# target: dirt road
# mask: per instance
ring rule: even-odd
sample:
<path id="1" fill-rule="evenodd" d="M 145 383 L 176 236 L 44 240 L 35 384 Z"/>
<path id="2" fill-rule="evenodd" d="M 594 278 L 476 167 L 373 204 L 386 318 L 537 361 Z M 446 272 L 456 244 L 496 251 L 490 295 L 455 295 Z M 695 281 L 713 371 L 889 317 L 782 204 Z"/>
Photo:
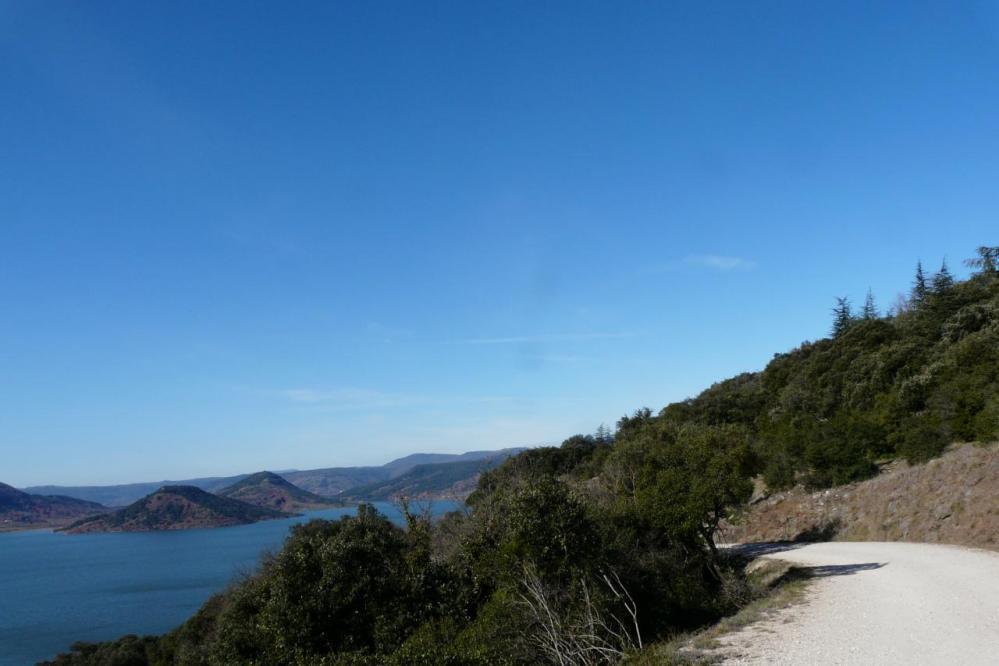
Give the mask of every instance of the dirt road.
<path id="1" fill-rule="evenodd" d="M 792 546 L 760 546 L 763 556 L 783 559 L 809 568 L 817 578 L 807 592 L 805 601 L 722 639 L 727 664 L 773 664 L 801 666 L 843 665 L 999 665 L 999 554 L 956 547 L 926 544 L 833 542 Z"/>

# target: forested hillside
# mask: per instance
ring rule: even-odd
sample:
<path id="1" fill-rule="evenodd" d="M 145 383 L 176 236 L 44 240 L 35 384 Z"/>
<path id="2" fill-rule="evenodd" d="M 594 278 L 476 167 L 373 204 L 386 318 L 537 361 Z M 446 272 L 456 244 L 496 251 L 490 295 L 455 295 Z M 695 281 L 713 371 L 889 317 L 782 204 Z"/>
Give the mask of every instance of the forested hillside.
<path id="1" fill-rule="evenodd" d="M 719 555 L 713 542 L 721 520 L 749 500 L 758 474 L 774 486 L 835 484 L 874 475 L 880 462 L 898 456 L 916 461 L 937 455 L 950 440 L 993 439 L 999 432 L 999 248 L 980 248 L 971 279 L 957 282 L 945 268 L 928 279 L 918 270 L 911 296 L 882 316 L 871 298 L 857 315 L 842 298 L 836 308 L 833 336 L 776 356 L 762 372 L 737 376 L 656 414 L 646 408 L 620 420 L 614 435 L 574 436 L 560 446 L 527 450 L 483 474 L 464 511 L 436 523 L 409 514 L 407 530 L 395 526 L 369 506 L 338 522 L 315 521 L 295 528 L 282 551 L 264 562 L 259 572 L 208 602 L 194 618 L 167 636 L 79 646 L 56 664 L 105 664 L 113 657 L 139 664 L 609 664 L 679 632 L 707 624 L 747 602 L 755 593 L 736 561 Z"/>
<path id="2" fill-rule="evenodd" d="M 801 478 L 815 488 L 866 478 L 877 472 L 876 462 L 898 455 L 915 462 L 938 455 L 952 441 L 990 441 L 999 435 L 999 247 L 981 247 L 976 258 L 967 262 L 975 271 L 970 280 L 956 281 L 945 264 L 930 278 L 918 265 L 910 293 L 882 317 L 870 295 L 861 311 L 854 314 L 847 299 L 837 299 L 831 337 L 776 355 L 763 372 L 741 375 L 715 385 L 693 399 L 665 407 L 660 417 L 672 421 L 716 425 L 728 423 L 746 427 L 753 435 L 766 480 L 771 486 L 788 487 Z"/>

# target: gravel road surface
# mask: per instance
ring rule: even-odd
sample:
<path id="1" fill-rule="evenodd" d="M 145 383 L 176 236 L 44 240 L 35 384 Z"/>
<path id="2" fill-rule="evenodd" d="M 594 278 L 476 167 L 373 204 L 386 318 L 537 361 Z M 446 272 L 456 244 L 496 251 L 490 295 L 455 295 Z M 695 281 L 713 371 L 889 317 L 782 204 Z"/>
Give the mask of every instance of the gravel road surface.
<path id="1" fill-rule="evenodd" d="M 762 621 L 721 639 L 726 664 L 763 664 L 804 666 L 841 665 L 999 665 L 999 553 L 932 544 L 835 542 L 800 545 L 747 546 L 768 556 L 808 567 L 817 578 L 812 582 L 802 603 L 791 606 Z"/>

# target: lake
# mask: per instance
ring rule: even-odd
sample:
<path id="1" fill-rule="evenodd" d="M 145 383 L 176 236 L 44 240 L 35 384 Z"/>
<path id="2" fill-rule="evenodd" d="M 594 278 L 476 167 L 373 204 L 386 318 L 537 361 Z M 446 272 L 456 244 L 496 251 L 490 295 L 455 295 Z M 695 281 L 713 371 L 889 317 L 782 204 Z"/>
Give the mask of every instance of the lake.
<path id="1" fill-rule="evenodd" d="M 279 550 L 291 526 L 314 518 L 334 519 L 354 513 L 354 507 L 309 512 L 303 516 L 228 528 L 136 533 L 65 535 L 42 530 L 0 534 L 0 666 L 31 664 L 66 650 L 73 642 L 107 640 L 126 634 L 162 634 L 189 618 L 211 595 L 225 588 L 235 577 L 254 570 L 265 550 Z M 374 503 L 380 511 L 398 523 L 401 518 L 399 511 L 389 503 Z M 441 501 L 432 504 L 435 515 L 458 508 L 455 502 Z"/>

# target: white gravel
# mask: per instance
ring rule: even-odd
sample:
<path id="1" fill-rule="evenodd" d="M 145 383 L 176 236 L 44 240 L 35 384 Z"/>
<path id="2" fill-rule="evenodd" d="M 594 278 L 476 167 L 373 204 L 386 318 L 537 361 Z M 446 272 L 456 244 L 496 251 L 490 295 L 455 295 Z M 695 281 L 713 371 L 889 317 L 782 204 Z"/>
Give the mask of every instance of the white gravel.
<path id="1" fill-rule="evenodd" d="M 811 583 L 803 603 L 796 604 L 721 640 L 726 664 L 773 664 L 801 666 L 841 665 L 999 665 L 999 554 L 950 546 L 903 543 L 863 543 L 841 542 L 807 545 L 765 555 L 810 567 L 822 567 L 815 572 L 824 575 Z"/>

